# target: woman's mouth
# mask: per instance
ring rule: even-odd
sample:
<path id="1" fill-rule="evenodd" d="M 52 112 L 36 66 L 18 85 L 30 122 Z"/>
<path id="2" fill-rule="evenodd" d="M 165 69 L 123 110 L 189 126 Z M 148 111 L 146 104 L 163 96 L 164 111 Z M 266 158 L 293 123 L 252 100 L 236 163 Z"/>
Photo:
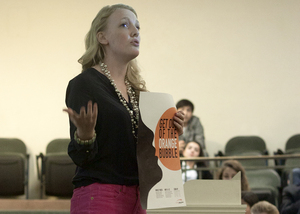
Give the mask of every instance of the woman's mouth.
<path id="1" fill-rule="evenodd" d="M 135 39 L 131 42 L 134 46 L 139 47 L 139 41 L 136 39 Z"/>

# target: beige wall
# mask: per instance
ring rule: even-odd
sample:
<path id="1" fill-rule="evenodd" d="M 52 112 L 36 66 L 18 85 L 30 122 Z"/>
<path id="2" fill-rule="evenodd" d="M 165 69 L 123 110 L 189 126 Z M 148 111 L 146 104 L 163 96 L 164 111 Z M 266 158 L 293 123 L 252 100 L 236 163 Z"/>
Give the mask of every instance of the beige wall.
<path id="1" fill-rule="evenodd" d="M 150 1 L 128 0 L 123 2 L 130 5 L 138 11 L 141 28 L 142 43 L 140 51 L 139 62 L 149 89 L 154 92 L 165 92 L 173 95 L 175 102 L 183 97 L 193 101 L 196 107 L 195 114 L 199 116 L 204 126 L 208 150 L 211 156 L 219 150 L 223 150 L 226 142 L 232 137 L 238 135 L 259 135 L 265 140 L 271 153 L 278 148 L 283 149 L 287 138 L 300 131 L 300 89 L 299 84 L 300 70 L 300 30 L 299 26 L 300 16 L 300 0 L 187 0 L 154 0 Z M 76 62 L 85 49 L 83 41 L 92 20 L 100 8 L 104 5 L 118 3 L 115 1 L 75 0 L 0 0 L 0 66 L 1 70 L 0 99 L 0 137 L 17 137 L 25 142 L 31 155 L 30 164 L 30 198 L 38 198 L 38 185 L 35 164 L 35 155 L 44 152 L 48 142 L 55 138 L 68 137 L 68 117 L 63 112 L 65 91 L 68 81 L 80 72 L 80 65 Z"/>

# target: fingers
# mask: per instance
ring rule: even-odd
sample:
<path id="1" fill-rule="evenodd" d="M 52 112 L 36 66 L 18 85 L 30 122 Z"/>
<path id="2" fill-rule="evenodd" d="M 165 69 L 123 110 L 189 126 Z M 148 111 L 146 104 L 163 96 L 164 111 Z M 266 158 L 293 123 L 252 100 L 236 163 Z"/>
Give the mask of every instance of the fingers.
<path id="1" fill-rule="evenodd" d="M 92 119 L 95 120 L 97 119 L 98 112 L 98 108 L 97 103 L 94 103 L 93 108 L 93 110 Z"/>
<path id="2" fill-rule="evenodd" d="M 69 117 L 73 117 L 75 113 L 71 108 L 66 108 L 62 110 L 67 113 L 68 113 Z"/>
<path id="3" fill-rule="evenodd" d="M 173 119 L 174 119 L 174 124 L 177 130 L 178 134 L 178 135 L 182 135 L 183 133 L 184 117 L 184 116 L 183 112 L 179 111 L 175 114 L 175 115 Z"/>
<path id="4" fill-rule="evenodd" d="M 184 118 L 184 113 L 182 111 L 178 111 L 176 114 L 177 118 L 178 116 L 183 122 Z"/>
<path id="5" fill-rule="evenodd" d="M 97 103 L 93 103 L 95 104 L 93 105 L 92 101 L 88 101 L 87 108 L 87 112 L 84 106 L 81 107 L 80 112 L 80 116 L 83 117 L 94 118 L 95 116 L 96 114 L 96 117 L 98 112 Z"/>
<path id="6" fill-rule="evenodd" d="M 88 117 L 92 117 L 91 116 L 93 112 L 93 107 L 92 109 L 93 106 L 92 101 L 89 101 L 87 105 L 87 113 L 86 113 Z"/>
<path id="7" fill-rule="evenodd" d="M 85 117 L 86 113 L 85 107 L 83 105 L 80 109 L 80 117 Z"/>
<path id="8" fill-rule="evenodd" d="M 179 136 L 183 134 L 183 129 L 182 125 L 181 125 L 174 120 L 174 124 L 177 130 Z"/>
<path id="9" fill-rule="evenodd" d="M 63 111 L 69 114 L 71 113 L 72 109 L 68 108 L 64 108 Z"/>
<path id="10" fill-rule="evenodd" d="M 93 105 L 92 101 L 90 101 L 87 103 L 87 107 L 86 109 L 83 105 L 80 109 L 80 110 L 79 114 L 75 113 L 77 112 L 70 108 L 67 108 L 63 109 L 63 111 L 68 113 L 70 119 L 74 124 L 77 128 L 79 128 L 78 126 L 82 127 L 87 125 L 90 124 L 93 126 L 95 126 L 97 119 L 98 112 L 98 108 L 97 103 L 94 103 Z"/>

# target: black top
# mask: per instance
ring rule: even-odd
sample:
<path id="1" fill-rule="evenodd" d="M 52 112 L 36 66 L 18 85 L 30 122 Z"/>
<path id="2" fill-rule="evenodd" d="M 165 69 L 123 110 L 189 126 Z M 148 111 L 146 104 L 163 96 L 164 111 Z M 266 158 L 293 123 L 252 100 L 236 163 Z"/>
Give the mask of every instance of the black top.
<path id="1" fill-rule="evenodd" d="M 282 214 L 300 214 L 300 186 L 298 186 L 293 184 L 285 187 L 283 190 L 282 196 L 281 211 Z"/>
<path id="2" fill-rule="evenodd" d="M 66 93 L 66 105 L 79 113 L 83 105 L 86 109 L 89 99 L 98 104 L 98 112 L 97 123 L 95 129 L 97 135 L 96 140 L 92 145 L 88 146 L 79 145 L 74 139 L 74 133 L 76 128 L 72 122 L 70 122 L 70 133 L 71 141 L 68 148 L 69 155 L 77 166 L 76 174 L 73 179 L 73 183 L 76 188 L 89 185 L 96 182 L 109 184 L 130 185 L 134 185 L 138 184 L 138 171 L 136 153 L 136 140 L 132 133 L 131 119 L 129 113 L 120 101 L 114 87 L 110 82 L 108 78 L 93 68 L 89 68 L 70 81 Z M 131 104 L 126 104 L 132 109 Z"/>

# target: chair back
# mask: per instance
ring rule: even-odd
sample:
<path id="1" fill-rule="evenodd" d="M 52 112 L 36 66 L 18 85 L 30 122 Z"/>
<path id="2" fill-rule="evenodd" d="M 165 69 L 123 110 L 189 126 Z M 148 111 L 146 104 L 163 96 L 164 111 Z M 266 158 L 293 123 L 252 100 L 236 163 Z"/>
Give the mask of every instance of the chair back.
<path id="1" fill-rule="evenodd" d="M 225 147 L 225 156 L 259 156 L 263 155 L 266 150 L 266 145 L 263 139 L 257 136 L 238 136 L 230 139 L 227 143 Z M 252 160 L 248 159 L 250 160 L 239 160 L 239 161 L 244 167 L 247 166 L 264 166 L 268 165 L 268 161 L 262 159 L 258 160 Z"/>
<path id="2" fill-rule="evenodd" d="M 26 156 L 26 144 L 25 146 L 24 142 L 19 139 L 15 138 L 0 138 L 0 152 L 19 153 L 24 154 L 22 155 Z"/>
<path id="3" fill-rule="evenodd" d="M 275 203 L 274 205 L 278 206 L 279 202 L 279 189 L 281 185 L 281 181 L 280 177 L 276 171 L 272 169 L 257 169 L 255 170 L 248 170 L 247 169 L 246 174 L 249 184 L 251 190 L 269 190 L 271 191 L 274 198 Z"/>
<path id="4" fill-rule="evenodd" d="M 0 170 L 1 174 L 0 179 L 0 196 L 15 196 L 22 195 L 26 192 L 26 198 L 28 198 L 28 157 L 29 157 L 26 153 L 26 146 L 23 141 L 16 138 L 0 138 Z"/>
<path id="5" fill-rule="evenodd" d="M 243 152 L 249 152 L 253 151 L 262 153 L 263 155 L 266 150 L 266 146 L 265 142 L 261 137 L 255 136 L 238 136 L 230 139 L 227 143 L 225 147 L 225 155 L 227 156 L 238 155 Z"/>
<path id="6" fill-rule="evenodd" d="M 68 154 L 68 146 L 70 142 L 70 139 L 64 138 L 58 138 L 60 139 L 55 139 L 49 142 L 46 148 L 46 155 L 39 155 L 42 159 L 41 172 L 41 197 L 42 199 L 44 195 L 64 197 L 71 197 L 73 192 L 73 188 L 72 179 L 75 174 L 76 166 L 71 159 Z"/>
<path id="7" fill-rule="evenodd" d="M 288 153 L 300 153 L 300 134 L 298 134 L 291 136 L 287 141 L 285 147 L 285 152 Z"/>
<path id="8" fill-rule="evenodd" d="M 239 160 L 239 161 L 243 166 L 244 167 L 252 167 L 261 166 L 265 166 L 267 165 L 267 161 L 263 159 L 249 159 L 247 160 Z M 260 151 L 256 151 L 252 150 L 254 151 L 242 152 L 238 155 L 240 156 L 262 156 L 261 152 Z"/>
<path id="9" fill-rule="evenodd" d="M 70 139 L 64 138 L 58 138 L 60 139 L 55 139 L 50 142 L 49 143 L 47 146 L 46 150 L 46 154 L 57 153 L 66 153 L 67 155 L 68 150 L 68 146 L 70 142 Z"/>

